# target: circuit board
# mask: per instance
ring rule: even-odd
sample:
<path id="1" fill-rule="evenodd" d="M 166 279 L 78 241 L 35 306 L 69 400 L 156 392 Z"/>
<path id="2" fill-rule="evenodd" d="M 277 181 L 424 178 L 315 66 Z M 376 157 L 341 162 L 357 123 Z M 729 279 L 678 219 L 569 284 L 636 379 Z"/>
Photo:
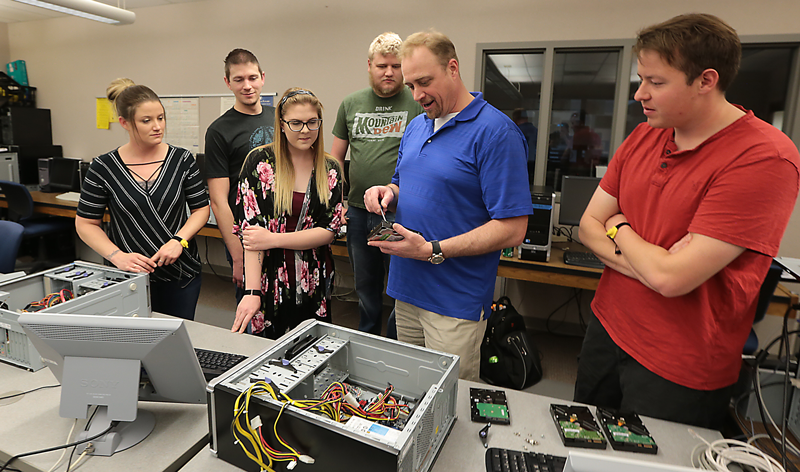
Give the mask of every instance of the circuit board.
<path id="1" fill-rule="evenodd" d="M 634 413 L 621 413 L 597 407 L 597 412 L 598 418 L 611 446 L 616 450 L 653 454 L 657 453 L 658 448 L 654 440 L 638 415 Z"/>
<path id="2" fill-rule="evenodd" d="M 510 424 L 510 414 L 507 403 L 505 391 L 470 388 L 471 420 L 477 422 L 486 422 L 506 425 Z"/>
<path id="3" fill-rule="evenodd" d="M 574 406 L 551 404 L 550 409 L 551 415 L 558 430 L 563 443 L 566 446 L 600 449 L 605 449 L 606 445 L 606 441 L 590 410 L 586 407 L 582 406 Z"/>

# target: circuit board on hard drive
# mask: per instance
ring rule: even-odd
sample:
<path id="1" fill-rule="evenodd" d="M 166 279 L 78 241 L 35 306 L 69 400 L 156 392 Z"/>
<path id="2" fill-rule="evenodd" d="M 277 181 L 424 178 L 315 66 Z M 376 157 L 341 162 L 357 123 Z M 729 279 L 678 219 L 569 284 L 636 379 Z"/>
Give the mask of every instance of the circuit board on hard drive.
<path id="1" fill-rule="evenodd" d="M 655 441 L 637 414 L 632 412 L 626 413 L 617 412 L 597 407 L 597 415 L 599 420 L 609 442 L 614 449 L 618 450 L 651 454 L 656 454 L 658 449 Z"/>
<path id="2" fill-rule="evenodd" d="M 584 406 L 572 406 L 555 404 L 551 404 L 550 411 L 563 443 L 566 446 L 601 449 L 605 449 L 606 445 L 605 439 L 590 410 Z"/>

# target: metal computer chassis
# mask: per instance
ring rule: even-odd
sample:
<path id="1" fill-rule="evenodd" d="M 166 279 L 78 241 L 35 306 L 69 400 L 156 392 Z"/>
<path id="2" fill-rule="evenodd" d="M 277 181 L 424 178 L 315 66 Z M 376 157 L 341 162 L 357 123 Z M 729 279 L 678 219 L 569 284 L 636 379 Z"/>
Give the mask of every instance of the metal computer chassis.
<path id="1" fill-rule="evenodd" d="M 32 302 L 41 300 L 47 295 L 65 289 L 70 290 L 75 298 L 39 311 L 36 313 L 65 313 L 89 315 L 105 315 L 150 317 L 149 275 L 123 271 L 115 268 L 82 261 L 72 263 L 42 272 L 0 283 L 0 360 L 34 371 L 41 369 L 44 365 L 37 352 L 18 322 L 19 312 Z"/>
<path id="2" fill-rule="evenodd" d="M 293 331 L 273 345 L 210 383 L 208 389 L 208 400 L 211 449 L 219 458 L 248 471 L 260 471 L 258 465 L 247 457 L 232 435 L 231 427 L 236 398 L 250 387 L 253 381 L 268 378 L 282 391 L 295 400 L 317 398 L 334 381 L 346 382 L 380 391 L 391 383 L 398 397 L 413 401 L 414 407 L 401 430 L 384 427 L 359 418 L 356 423 L 338 423 L 326 417 L 289 406 L 282 411 L 277 427 L 279 433 L 290 445 L 315 459 L 314 465 L 298 463 L 294 470 L 312 470 L 329 472 L 363 470 L 410 472 L 429 471 L 455 421 L 459 357 L 321 322 L 314 321 Z M 265 395 L 251 399 L 249 413 L 251 417 L 260 416 L 265 436 L 270 433 L 283 404 Z M 269 362 L 288 357 L 295 372 Z M 275 470 L 286 470 L 286 461 L 274 464 Z M 298 346 L 303 347 L 292 357 Z"/>

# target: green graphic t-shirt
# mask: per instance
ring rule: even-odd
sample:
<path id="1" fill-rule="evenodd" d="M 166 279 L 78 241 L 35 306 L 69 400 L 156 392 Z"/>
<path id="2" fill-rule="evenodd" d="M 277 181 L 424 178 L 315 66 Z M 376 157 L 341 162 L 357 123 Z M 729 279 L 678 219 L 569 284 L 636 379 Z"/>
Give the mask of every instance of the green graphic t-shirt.
<path id="1" fill-rule="evenodd" d="M 408 123 L 423 111 L 422 107 L 414 101 L 410 90 L 405 87 L 397 94 L 388 98 L 378 97 L 370 87 L 347 96 L 339 107 L 337 119 L 332 131 L 333 135 L 350 143 L 350 164 L 348 180 L 350 185 L 348 204 L 364 209 L 363 194 L 371 186 L 389 184 L 394 173 L 400 141 Z"/>

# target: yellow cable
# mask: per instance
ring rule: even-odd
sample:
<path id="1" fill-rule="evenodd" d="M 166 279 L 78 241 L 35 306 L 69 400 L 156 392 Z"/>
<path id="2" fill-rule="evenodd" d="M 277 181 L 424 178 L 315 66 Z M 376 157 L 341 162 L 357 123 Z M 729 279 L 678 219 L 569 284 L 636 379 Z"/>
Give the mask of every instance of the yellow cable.
<path id="1" fill-rule="evenodd" d="M 273 429 L 276 437 L 279 442 L 287 448 L 291 450 L 297 457 L 299 459 L 300 454 L 298 454 L 296 450 L 284 442 L 280 436 L 277 431 L 277 425 L 283 411 L 287 405 L 287 403 L 284 403 L 279 412 L 273 425 Z"/>
<path id="2" fill-rule="evenodd" d="M 268 455 L 269 464 L 265 464 L 262 458 L 261 453 L 262 449 L 260 439 L 260 437 L 257 442 L 254 437 L 241 427 L 239 418 L 249 404 L 249 399 L 253 389 L 258 384 L 255 384 L 238 396 L 234 406 L 234 412 L 233 435 L 246 455 L 253 461 L 257 463 L 262 469 L 268 472 L 275 472 L 272 468 L 272 458 Z M 250 443 L 253 447 L 255 454 L 251 453 L 245 446 L 242 438 L 237 435 L 235 431 L 239 431 Z M 252 429 L 250 425 L 249 415 L 245 414 L 245 419 L 248 429 Z M 240 408 L 241 397 L 245 397 L 245 404 Z"/>

